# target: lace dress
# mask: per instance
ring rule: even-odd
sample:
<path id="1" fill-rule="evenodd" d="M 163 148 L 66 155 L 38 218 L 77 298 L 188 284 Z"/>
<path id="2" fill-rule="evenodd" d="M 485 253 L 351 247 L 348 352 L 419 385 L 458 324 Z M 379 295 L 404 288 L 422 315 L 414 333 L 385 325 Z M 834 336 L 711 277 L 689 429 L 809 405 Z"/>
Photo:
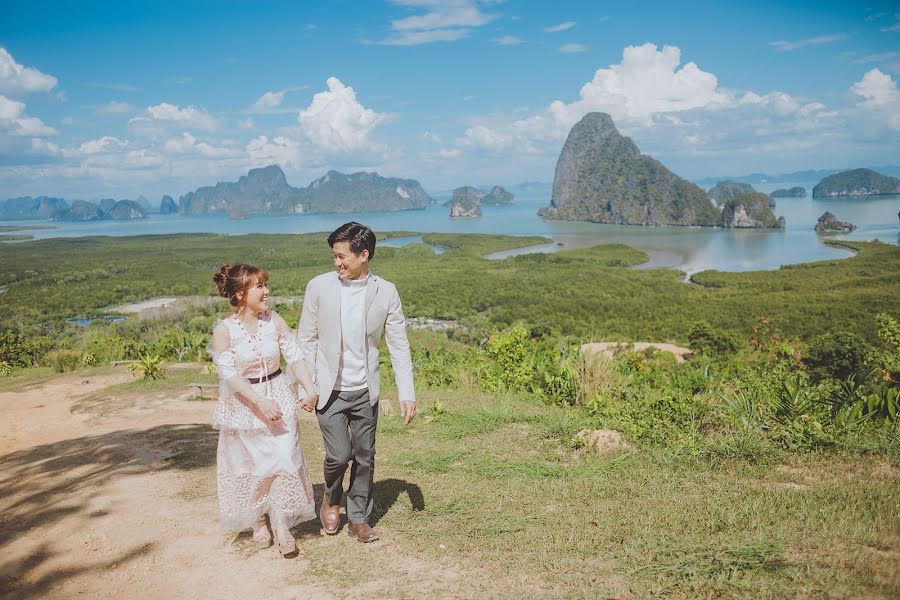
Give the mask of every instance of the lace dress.
<path id="1" fill-rule="evenodd" d="M 289 527 L 316 517 L 311 479 L 299 445 L 298 418 L 299 400 L 286 372 L 270 380 L 254 384 L 247 383 L 247 378 L 259 378 L 278 370 L 282 354 L 289 365 L 301 359 L 301 354 L 291 331 L 278 314 L 268 313 L 260 317 L 256 334 L 251 336 L 233 315 L 217 323 L 211 351 L 220 379 L 219 399 L 211 424 L 220 431 L 217 453 L 217 486 L 221 528 L 230 531 L 249 531 L 260 517 L 268 512 L 272 525 L 284 524 Z M 275 401 L 284 415 L 279 425 L 266 425 L 254 404 L 242 402 L 234 390 L 249 386 L 257 393 Z"/>

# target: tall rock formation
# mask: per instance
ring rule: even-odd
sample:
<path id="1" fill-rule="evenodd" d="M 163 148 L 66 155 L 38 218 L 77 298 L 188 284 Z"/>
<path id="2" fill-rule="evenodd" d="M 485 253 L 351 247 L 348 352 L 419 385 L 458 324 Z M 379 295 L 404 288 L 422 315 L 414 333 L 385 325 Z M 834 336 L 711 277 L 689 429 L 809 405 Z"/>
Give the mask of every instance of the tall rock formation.
<path id="1" fill-rule="evenodd" d="M 161 200 L 160 204 L 160 208 L 159 212 L 164 215 L 173 214 L 178 212 L 178 207 L 173 198 L 168 195 L 164 195 Z"/>
<path id="2" fill-rule="evenodd" d="M 753 191 L 728 200 L 723 204 L 721 217 L 719 223 L 720 227 L 733 228 L 784 228 L 785 224 L 784 218 L 775 216 L 769 206 L 771 198 L 765 194 Z"/>
<path id="3" fill-rule="evenodd" d="M 230 213 L 236 210 L 252 213 L 289 212 L 299 195 L 297 190 L 289 185 L 281 169 L 276 164 L 263 168 L 251 169 L 246 176 L 241 176 L 237 182 L 220 182 L 213 186 L 202 187 L 181 197 L 179 201 L 179 211 L 185 214 Z"/>
<path id="4" fill-rule="evenodd" d="M 464 186 L 454 189 L 452 199 L 445 204 L 450 207 L 450 217 L 480 217 L 482 214 L 480 206 L 481 200 L 486 194 L 480 190 L 472 186 Z"/>
<path id="5" fill-rule="evenodd" d="M 557 164 L 550 207 L 541 210 L 539 214 L 545 218 L 639 225 L 689 225 L 714 226 L 719 223 L 721 214 L 701 188 L 675 175 L 659 162 L 641 153 L 631 139 L 620 135 L 608 113 L 587 113 L 570 131 Z"/>

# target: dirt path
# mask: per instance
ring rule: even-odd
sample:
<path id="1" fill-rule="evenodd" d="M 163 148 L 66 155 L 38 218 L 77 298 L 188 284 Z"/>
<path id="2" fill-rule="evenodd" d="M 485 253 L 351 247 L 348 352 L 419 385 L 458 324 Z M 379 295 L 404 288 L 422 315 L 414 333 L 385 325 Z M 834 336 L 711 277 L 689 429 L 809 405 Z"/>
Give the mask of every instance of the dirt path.
<path id="1" fill-rule="evenodd" d="M 108 399 L 114 410 L 98 410 L 97 391 L 130 378 L 125 371 L 88 379 L 70 374 L 19 392 L 0 393 L 0 516 L 0 598 L 94 598 L 296 598 L 449 597 L 462 595 L 458 583 L 470 576 L 448 564 L 436 565 L 402 553 L 397 534 L 382 529 L 382 542 L 364 546 L 344 535 L 321 537 L 315 521 L 295 529 L 302 556 L 286 561 L 272 548 L 258 552 L 246 537 L 228 538 L 218 532 L 214 472 L 216 433 L 207 424 L 214 404 L 188 401 L 188 397 Z M 375 561 L 385 566 L 377 579 L 361 582 L 344 581 L 339 585 L 316 578 L 313 560 L 339 560 L 352 553 L 354 560 Z M 302 423 L 303 446 L 315 477 L 322 452 L 312 416 Z"/>

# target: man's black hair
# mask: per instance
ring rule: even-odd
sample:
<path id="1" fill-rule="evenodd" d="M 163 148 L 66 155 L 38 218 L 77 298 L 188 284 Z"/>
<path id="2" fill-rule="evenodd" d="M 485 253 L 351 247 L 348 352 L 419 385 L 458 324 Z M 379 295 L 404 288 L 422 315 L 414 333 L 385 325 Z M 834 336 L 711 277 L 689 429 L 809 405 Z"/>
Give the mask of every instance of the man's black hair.
<path id="1" fill-rule="evenodd" d="M 370 228 L 356 222 L 349 222 L 342 225 L 330 234 L 327 241 L 329 246 L 333 248 L 334 244 L 340 242 L 349 242 L 350 248 L 353 253 L 358 256 L 364 250 L 368 250 L 368 257 L 371 261 L 375 254 L 376 236 Z"/>

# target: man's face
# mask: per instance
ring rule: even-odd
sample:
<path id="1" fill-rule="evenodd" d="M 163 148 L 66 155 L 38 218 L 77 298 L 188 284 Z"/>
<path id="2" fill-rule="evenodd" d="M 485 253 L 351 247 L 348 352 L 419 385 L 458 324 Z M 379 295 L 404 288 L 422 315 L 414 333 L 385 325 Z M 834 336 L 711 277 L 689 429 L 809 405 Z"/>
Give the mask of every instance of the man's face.
<path id="1" fill-rule="evenodd" d="M 364 277 L 368 274 L 368 260 L 369 254 L 367 249 L 363 249 L 358 256 L 351 251 L 350 242 L 337 242 L 332 246 L 332 250 L 335 266 L 338 271 L 339 277 L 343 279 L 354 280 L 360 279 Z"/>

